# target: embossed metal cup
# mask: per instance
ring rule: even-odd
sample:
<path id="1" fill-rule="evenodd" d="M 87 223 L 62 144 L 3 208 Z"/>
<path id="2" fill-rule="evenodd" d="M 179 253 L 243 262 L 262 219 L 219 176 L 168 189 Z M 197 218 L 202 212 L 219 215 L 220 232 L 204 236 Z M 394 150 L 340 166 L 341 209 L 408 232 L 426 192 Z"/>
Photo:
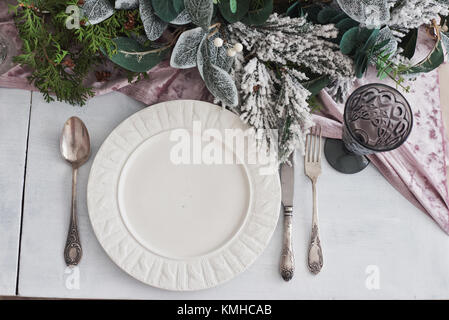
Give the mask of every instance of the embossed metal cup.
<path id="1" fill-rule="evenodd" d="M 369 164 L 369 160 L 364 156 L 377 152 L 384 152 L 396 149 L 405 142 L 411 131 L 413 124 L 413 115 L 409 104 L 405 98 L 398 90 L 383 84 L 374 83 L 360 87 L 351 94 L 345 105 L 343 135 L 343 140 L 327 139 L 324 152 L 328 161 L 336 170 L 345 173 L 355 173 L 361 171 Z"/>
<path id="2" fill-rule="evenodd" d="M 6 72 L 14 66 L 15 64 L 13 61 L 13 57 L 18 54 L 18 49 L 16 45 L 11 39 L 11 37 L 4 33 L 0 31 L 0 76 Z"/>
<path id="3" fill-rule="evenodd" d="M 4 64 L 6 61 L 7 56 L 8 58 L 8 46 L 6 40 L 6 38 L 2 36 L 1 32 L 0 35 L 0 65 Z"/>
<path id="4" fill-rule="evenodd" d="M 0 34 L 0 65 L 4 63 L 6 61 L 8 50 L 6 40 Z"/>

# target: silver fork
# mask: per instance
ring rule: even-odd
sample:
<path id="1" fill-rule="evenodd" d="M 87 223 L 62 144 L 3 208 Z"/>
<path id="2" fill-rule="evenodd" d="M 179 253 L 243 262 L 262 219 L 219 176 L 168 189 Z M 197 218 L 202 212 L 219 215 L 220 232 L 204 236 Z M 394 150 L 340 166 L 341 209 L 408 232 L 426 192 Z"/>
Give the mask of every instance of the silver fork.
<path id="1" fill-rule="evenodd" d="M 310 133 L 306 138 L 306 151 L 304 163 L 305 165 L 305 173 L 310 179 L 312 183 L 313 199 L 313 208 L 312 227 L 311 238 L 308 253 L 308 269 L 314 274 L 318 274 L 323 266 L 323 258 L 319 235 L 317 211 L 317 199 L 316 186 L 317 180 L 321 172 L 321 127 L 318 125 L 312 128 Z"/>

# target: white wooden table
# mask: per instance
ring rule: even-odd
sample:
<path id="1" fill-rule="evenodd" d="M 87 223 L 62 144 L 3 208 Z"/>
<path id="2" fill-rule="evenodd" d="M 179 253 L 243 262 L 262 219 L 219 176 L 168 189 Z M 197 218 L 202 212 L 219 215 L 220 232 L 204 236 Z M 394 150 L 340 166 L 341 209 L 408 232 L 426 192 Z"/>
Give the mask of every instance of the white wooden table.
<path id="1" fill-rule="evenodd" d="M 324 160 L 323 172 L 319 185 L 319 211 L 321 234 L 325 260 L 322 272 L 316 276 L 310 275 L 305 262 L 311 222 L 311 187 L 303 172 L 303 162 L 299 159 L 295 176 L 296 189 L 294 227 L 294 244 L 297 267 L 293 281 L 284 283 L 278 272 L 282 225 L 279 224 L 269 246 L 249 270 L 224 285 L 204 291 L 183 293 L 164 291 L 144 285 L 120 270 L 107 256 L 96 239 L 89 222 L 86 204 L 86 183 L 91 163 L 99 147 L 110 131 L 128 116 L 142 108 L 142 104 L 118 93 L 92 98 L 86 107 L 80 108 L 61 103 L 47 104 L 39 93 L 0 88 L 0 295 L 14 295 L 40 297 L 167 299 L 341 299 L 348 298 L 364 299 L 415 298 L 449 298 L 449 237 L 425 214 L 419 211 L 396 191 L 372 165 L 358 175 L 344 175 L 334 171 Z M 64 121 L 72 115 L 77 115 L 87 124 L 92 140 L 93 153 L 89 162 L 81 168 L 79 179 L 79 219 L 84 255 L 80 266 L 75 269 L 66 268 L 62 255 L 68 226 L 71 182 L 70 168 L 61 158 L 59 151 L 59 137 Z"/>

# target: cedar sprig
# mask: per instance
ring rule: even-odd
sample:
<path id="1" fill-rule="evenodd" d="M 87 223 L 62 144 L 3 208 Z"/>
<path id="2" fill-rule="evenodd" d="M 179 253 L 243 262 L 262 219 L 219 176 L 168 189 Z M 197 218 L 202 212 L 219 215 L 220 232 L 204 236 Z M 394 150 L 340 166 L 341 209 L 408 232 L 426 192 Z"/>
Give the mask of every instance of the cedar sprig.
<path id="1" fill-rule="evenodd" d="M 10 8 L 15 14 L 16 25 L 23 43 L 21 54 L 15 57 L 15 61 L 21 65 L 30 67 L 32 71 L 29 81 L 42 92 L 47 102 L 56 100 L 63 101 L 76 105 L 84 105 L 87 99 L 94 95 L 92 88 L 85 85 L 84 81 L 89 72 L 104 62 L 105 58 L 101 52 L 102 47 L 106 49 L 106 54 L 110 56 L 115 52 L 115 45 L 112 39 L 119 36 L 132 36 L 142 31 L 143 27 L 140 19 L 135 19 L 135 26 L 129 30 L 125 29 L 125 25 L 131 15 L 138 18 L 138 10 L 120 10 L 108 19 L 96 25 L 91 25 L 82 20 L 79 29 L 67 29 L 65 24 L 69 14 L 65 12 L 68 5 L 77 5 L 79 0 L 20 0 L 16 6 Z"/>

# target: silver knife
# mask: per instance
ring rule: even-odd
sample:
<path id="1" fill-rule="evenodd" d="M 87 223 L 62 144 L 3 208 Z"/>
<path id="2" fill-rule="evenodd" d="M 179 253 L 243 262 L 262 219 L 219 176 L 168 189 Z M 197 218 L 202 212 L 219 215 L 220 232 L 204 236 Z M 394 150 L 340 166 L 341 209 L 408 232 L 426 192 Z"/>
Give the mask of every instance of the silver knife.
<path id="1" fill-rule="evenodd" d="M 294 177 L 293 154 L 288 158 L 291 165 L 285 164 L 281 164 L 280 173 L 282 196 L 282 204 L 284 216 L 283 245 L 280 266 L 280 272 L 282 277 L 286 282 L 292 279 L 294 272 L 294 257 L 292 245 L 292 225 L 293 205 L 294 183 Z"/>

